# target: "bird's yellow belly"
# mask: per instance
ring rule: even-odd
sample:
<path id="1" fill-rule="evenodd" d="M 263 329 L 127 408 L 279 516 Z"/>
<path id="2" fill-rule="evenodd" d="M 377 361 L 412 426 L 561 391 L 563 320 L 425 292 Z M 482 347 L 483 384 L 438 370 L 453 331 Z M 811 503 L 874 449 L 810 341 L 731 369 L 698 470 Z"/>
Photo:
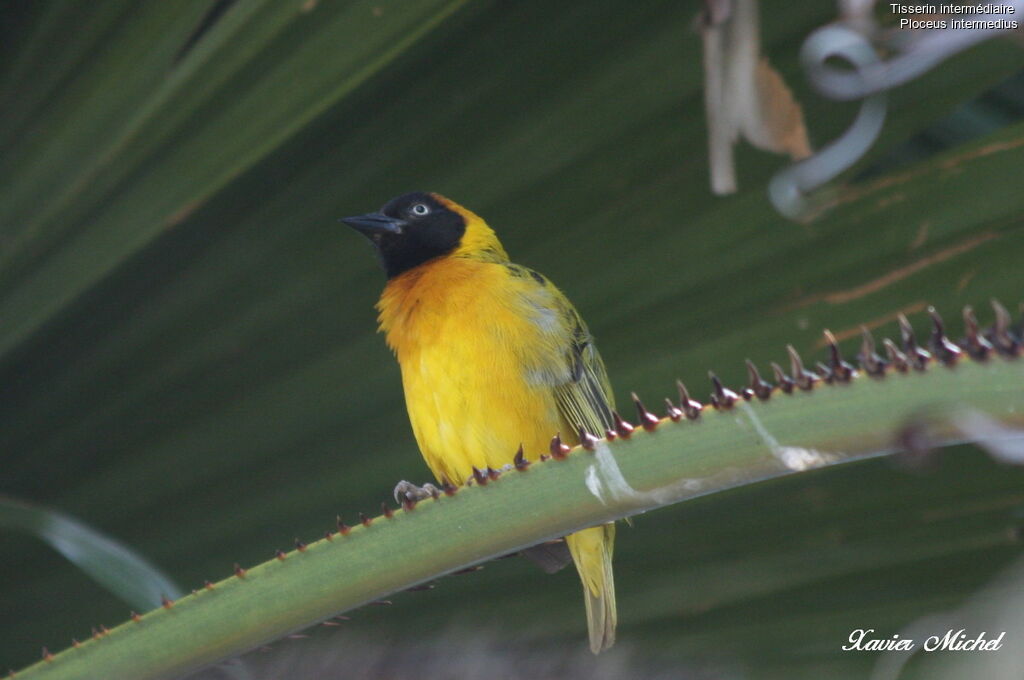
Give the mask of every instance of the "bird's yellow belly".
<path id="1" fill-rule="evenodd" d="M 460 484 L 472 473 L 472 468 L 499 467 L 511 461 L 521 443 L 531 459 L 545 450 L 550 439 L 559 429 L 558 409 L 550 389 L 530 385 L 516 353 L 506 341 L 508 333 L 482 332 L 469 332 L 472 324 L 446 320 L 441 328 L 434 328 L 414 350 L 402 353 L 401 364 L 404 390 L 412 428 L 425 460 L 437 478 Z"/>

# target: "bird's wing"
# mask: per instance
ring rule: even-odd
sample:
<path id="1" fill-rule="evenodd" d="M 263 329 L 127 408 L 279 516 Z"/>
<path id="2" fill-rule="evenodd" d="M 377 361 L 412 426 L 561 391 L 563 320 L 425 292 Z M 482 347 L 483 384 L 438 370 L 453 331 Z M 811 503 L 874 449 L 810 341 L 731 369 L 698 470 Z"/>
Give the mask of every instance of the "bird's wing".
<path id="1" fill-rule="evenodd" d="M 523 357 L 531 382 L 542 384 L 552 389 L 563 426 L 562 438 L 569 443 L 576 442 L 580 428 L 600 437 L 613 426 L 614 399 L 604 364 L 581 317 L 566 297 L 541 275 L 518 265 L 509 265 L 510 273 L 519 280 L 528 315 L 541 332 L 540 353 L 530 353 Z M 550 574 L 573 561 L 567 542 L 526 548 L 522 553 Z M 614 628 L 614 594 L 609 601 L 586 590 L 589 618 L 592 612 L 606 612 L 606 602 L 611 602 L 610 626 Z M 602 550 L 602 583 L 610 584 L 610 542 Z M 604 536 L 615 530 L 604 527 Z M 599 628 L 605 634 L 605 628 L 602 624 Z"/>
<path id="2" fill-rule="evenodd" d="M 543 370 L 532 372 L 536 380 L 550 386 L 554 393 L 560 415 L 571 432 L 563 432 L 563 436 L 574 441 L 580 427 L 597 436 L 613 426 L 612 413 L 614 399 L 604 364 L 582 319 L 570 302 L 556 287 L 540 274 L 523 268 L 528 273 L 530 285 L 525 294 L 529 304 L 535 309 L 538 321 L 546 340 L 543 344 L 548 348 L 543 361 Z"/>
<path id="3" fill-rule="evenodd" d="M 571 364 L 571 381 L 555 386 L 555 393 L 560 413 L 565 420 L 578 431 L 581 427 L 600 438 L 606 430 L 613 427 L 612 413 L 613 401 L 611 388 L 604 364 L 585 325 L 574 308 L 568 304 L 567 314 L 572 323 L 572 333 L 565 359 Z"/>

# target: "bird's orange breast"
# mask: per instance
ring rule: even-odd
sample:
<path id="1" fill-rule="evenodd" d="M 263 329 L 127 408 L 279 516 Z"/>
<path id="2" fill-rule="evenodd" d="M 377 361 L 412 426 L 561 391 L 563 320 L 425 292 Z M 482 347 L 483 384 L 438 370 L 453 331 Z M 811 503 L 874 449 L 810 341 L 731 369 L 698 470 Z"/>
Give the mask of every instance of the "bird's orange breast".
<path id="1" fill-rule="evenodd" d="M 528 453 L 538 454 L 560 427 L 558 408 L 550 389 L 533 384 L 529 375 L 540 359 L 531 355 L 548 353 L 541 327 L 520 292 L 517 281 L 502 264 L 452 256 L 431 261 L 389 281 L 378 304 L 381 327 L 400 364 L 408 413 L 416 438 L 425 459 L 435 476 L 460 484 L 471 472 L 473 467 L 498 467 L 511 461 L 520 443 Z"/>

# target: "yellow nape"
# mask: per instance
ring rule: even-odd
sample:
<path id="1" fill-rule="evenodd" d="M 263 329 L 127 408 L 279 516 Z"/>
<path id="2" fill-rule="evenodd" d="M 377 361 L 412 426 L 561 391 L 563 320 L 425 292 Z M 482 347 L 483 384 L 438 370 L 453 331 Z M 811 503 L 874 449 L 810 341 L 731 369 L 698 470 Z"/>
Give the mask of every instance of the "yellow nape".
<path id="1" fill-rule="evenodd" d="M 439 194 L 431 193 L 433 197 L 444 206 L 462 216 L 466 223 L 466 230 L 458 246 L 451 256 L 458 257 L 482 257 L 495 261 L 508 261 L 508 256 L 493 229 L 478 215 L 461 205 Z"/>

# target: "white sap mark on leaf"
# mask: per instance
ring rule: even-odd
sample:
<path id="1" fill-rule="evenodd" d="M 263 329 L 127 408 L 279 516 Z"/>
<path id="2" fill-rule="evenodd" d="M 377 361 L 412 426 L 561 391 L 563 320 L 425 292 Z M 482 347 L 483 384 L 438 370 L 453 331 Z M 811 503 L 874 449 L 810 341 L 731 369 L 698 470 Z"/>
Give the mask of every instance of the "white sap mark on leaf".
<path id="1" fill-rule="evenodd" d="M 595 447 L 595 455 L 600 475 L 608 489 L 613 500 L 629 500 L 641 496 L 625 479 L 606 442 L 598 442 Z"/>
<path id="2" fill-rule="evenodd" d="M 813 449 L 780 445 L 778 441 L 765 427 L 749 404 L 740 401 L 737 405 L 739 411 L 745 414 L 762 440 L 766 444 L 773 455 L 777 459 L 788 469 L 795 471 L 801 471 L 826 465 L 836 459 L 836 456 Z"/>
<path id="3" fill-rule="evenodd" d="M 586 473 L 585 482 L 588 489 L 603 505 L 607 505 L 603 492 L 603 485 L 601 481 L 598 477 L 596 467 L 593 465 L 588 466 Z"/>
<path id="4" fill-rule="evenodd" d="M 695 479 L 684 479 L 672 484 L 647 491 L 639 491 L 633 488 L 624 477 L 606 441 L 600 441 L 595 444 L 594 454 L 596 463 L 587 467 L 584 481 L 589 491 L 604 505 L 614 502 L 640 506 L 659 505 L 692 495 L 703 487 L 702 481 Z"/>
<path id="5" fill-rule="evenodd" d="M 1019 465 L 1024 464 L 1024 430 L 1004 425 L 998 421 L 980 411 L 972 409 L 953 417 L 953 423 L 966 437 L 970 441 L 985 449 L 992 457 L 1001 462 Z"/>
<path id="6" fill-rule="evenodd" d="M 779 457 L 783 464 L 788 468 L 795 471 L 801 471 L 826 465 L 832 457 L 817 450 L 795 447 L 781 447 Z"/>
<path id="7" fill-rule="evenodd" d="M 625 479 L 620 470 L 617 463 L 606 442 L 602 441 L 595 444 L 595 464 L 589 465 L 586 472 L 585 483 L 588 489 L 602 504 L 608 505 L 610 501 L 614 502 L 618 501 L 641 500 L 644 495 L 635 490 Z M 607 490 L 607 499 L 605 494 Z"/>

